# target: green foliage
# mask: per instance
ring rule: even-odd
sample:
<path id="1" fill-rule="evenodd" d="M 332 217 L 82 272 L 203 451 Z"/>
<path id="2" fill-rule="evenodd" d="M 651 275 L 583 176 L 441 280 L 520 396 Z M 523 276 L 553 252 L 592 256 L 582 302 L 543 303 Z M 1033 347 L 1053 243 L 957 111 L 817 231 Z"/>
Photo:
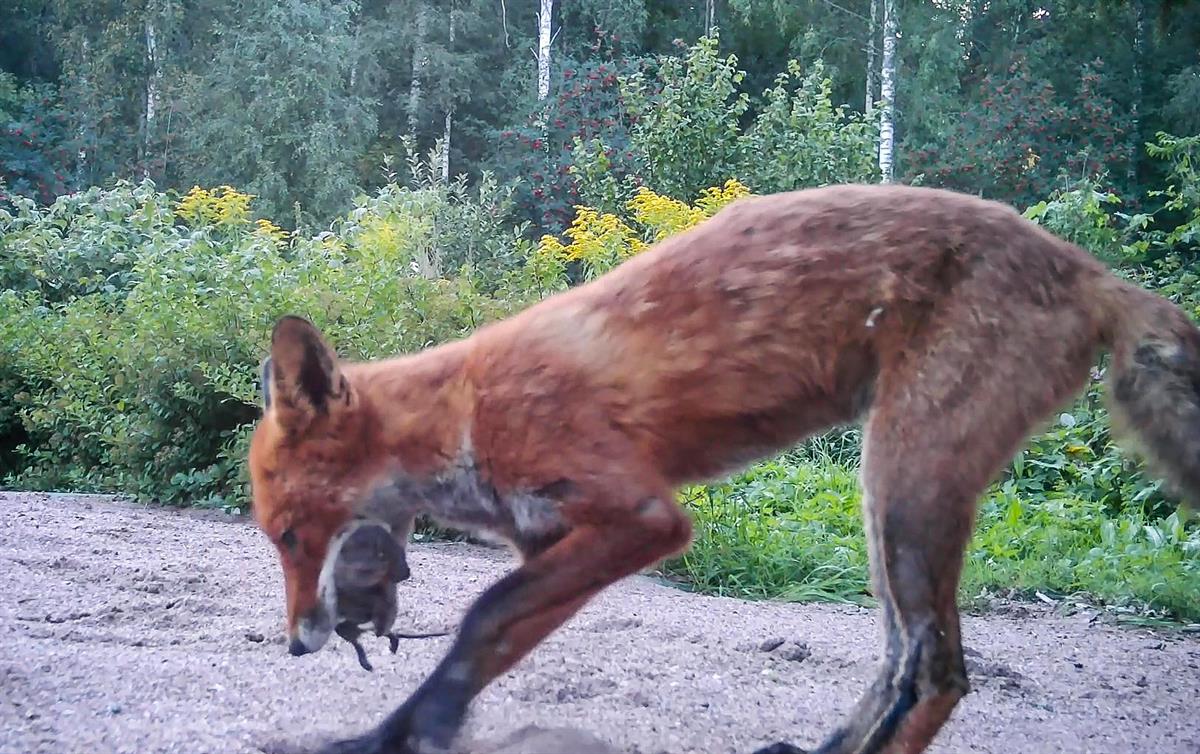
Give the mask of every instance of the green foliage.
<path id="1" fill-rule="evenodd" d="M 1169 167 L 1168 184 L 1164 190 L 1148 192 L 1155 197 L 1165 197 L 1164 211 L 1174 214 L 1181 222 L 1162 239 L 1163 245 L 1169 249 L 1187 248 L 1194 250 L 1200 245 L 1200 134 L 1187 137 L 1178 137 L 1160 132 L 1153 143 L 1146 145 L 1149 155 L 1165 161 Z"/>
<path id="2" fill-rule="evenodd" d="M 830 463 L 789 463 L 787 456 L 757 464 L 724 483 L 686 490 L 682 500 L 694 519 L 694 543 L 689 552 L 668 564 L 668 571 L 680 574 L 697 590 L 754 598 L 862 601 L 866 587 L 867 558 L 858 503 L 857 478 L 853 468 Z"/>
<path id="3" fill-rule="evenodd" d="M 109 190 L 94 187 L 80 193 L 61 196 L 53 203 L 44 207 L 27 198 L 13 197 L 10 210 L 0 209 L 0 289 L 35 292 L 40 303 L 58 303 L 80 296 L 100 293 L 121 297 L 132 283 L 134 260 L 151 252 L 156 237 L 171 228 L 172 214 L 168 201 L 155 190 L 152 182 L 147 181 L 137 185 L 123 183 Z"/>
<path id="4" fill-rule="evenodd" d="M 1152 213 L 1127 214 L 1117 210 L 1125 203 L 1115 192 L 1101 190 L 1102 176 L 1081 179 L 1066 189 L 1055 190 L 1050 197 L 1029 207 L 1024 216 L 1044 225 L 1056 234 L 1079 245 L 1111 264 L 1151 261 L 1165 263 L 1163 258 L 1194 252 L 1200 241 L 1200 170 L 1196 166 L 1197 155 L 1200 151 L 1200 136 L 1179 137 L 1159 132 L 1154 142 L 1146 145 L 1148 154 L 1167 164 L 1167 184 L 1165 189 L 1147 191 L 1146 205 L 1156 200 L 1160 206 Z M 1182 293 L 1178 282 L 1153 274 L 1153 267 L 1139 272 L 1151 286 L 1176 294 Z"/>
<path id="5" fill-rule="evenodd" d="M 298 202 L 301 222 L 320 222 L 336 214 L 359 189 L 355 161 L 377 129 L 377 120 L 371 100 L 350 86 L 356 56 L 351 4 L 326 0 L 286 0 L 282 2 L 254 2 L 240 14 L 252 14 L 256 21 L 227 29 L 214 50 L 211 65 L 191 71 L 182 83 L 184 112 L 180 113 L 190 136 L 176 155 L 177 171 L 189 181 L 205 185 L 232 184 L 257 196 L 267 216 L 292 219 Z"/>
<path id="6" fill-rule="evenodd" d="M 874 150 L 877 126 L 866 118 L 832 102 L 832 84 L 823 62 L 817 59 L 805 73 L 798 62 L 789 60 L 787 70 L 777 76 L 773 86 L 762 93 L 762 102 L 748 128 L 742 127 L 752 103 L 749 95 L 740 88 L 746 74 L 738 68 L 736 57 L 718 55 L 717 38 L 703 38 L 688 50 L 686 58 L 663 58 L 653 80 L 640 73 L 627 79 L 627 98 L 635 123 L 631 139 L 640 167 L 637 175 L 653 188 L 670 196 L 691 196 L 732 176 L 761 193 L 840 183 L 877 180 Z"/>
<path id="7" fill-rule="evenodd" d="M 69 187 L 66 119 L 59 104 L 57 91 L 48 84 L 20 84 L 13 75 L 0 70 L 0 205 L 8 201 L 8 193 L 48 202 Z"/>
<path id="8" fill-rule="evenodd" d="M 1144 214 L 1133 218 L 1116 216 L 1113 211 L 1122 201 L 1114 192 L 1101 190 L 1095 178 L 1078 181 L 1072 188 L 1056 191 L 1047 199 L 1034 204 L 1025 211 L 1024 216 L 1041 224 L 1057 235 L 1090 251 L 1099 258 L 1112 264 L 1132 258 L 1145 251 L 1146 242 L 1137 240 L 1150 218 Z M 1124 227 L 1119 223 L 1125 219 Z"/>
<path id="9" fill-rule="evenodd" d="M 868 560 L 861 519 L 856 467 L 810 452 L 801 458 L 789 453 L 758 464 L 724 483 L 688 489 L 681 498 L 695 520 L 695 543 L 688 553 L 665 564 L 668 571 L 685 579 L 690 588 L 741 597 L 869 603 Z M 959 597 L 963 603 L 988 594 L 1031 596 L 1036 591 L 1058 596 L 1072 596 L 1148 614 L 1193 621 L 1200 619 L 1200 598 L 1195 587 L 1200 577 L 1200 529 L 1184 527 L 1176 513 L 1159 519 L 1132 508 L 1113 514 L 1094 502 L 1067 495 L 1021 493 L 1011 481 L 993 487 L 979 506 L 977 529 L 969 548 Z"/>
<path id="10" fill-rule="evenodd" d="M 735 55 L 719 55 L 717 37 L 705 37 L 689 48 L 685 58 L 662 57 L 653 80 L 640 72 L 629 77 L 624 87 L 626 101 L 635 120 L 631 139 L 640 161 L 639 173 L 647 185 L 670 196 L 694 196 L 704 187 L 718 184 L 727 177 L 738 176 L 741 150 L 740 119 L 749 107 L 749 96 L 739 89 L 745 74 L 738 69 Z"/>
<path id="11" fill-rule="evenodd" d="M 1085 392 L 1068 410 L 1059 414 L 1049 427 L 1037 434 L 1016 455 L 1002 480 L 1006 491 L 1038 499 L 1059 494 L 1091 502 L 1114 515 L 1136 510 L 1149 516 L 1160 517 L 1169 514 L 1174 506 L 1161 495 L 1159 482 L 1147 476 L 1143 465 L 1114 443 L 1108 416 L 1102 401 L 1101 373 L 1097 372 Z"/>
<path id="12" fill-rule="evenodd" d="M 440 144 L 422 158 L 415 150 L 415 140 L 407 136 L 400 141 L 406 152 L 405 161 L 409 184 L 406 188 L 398 185 L 391 155 L 384 155 L 384 172 L 388 180 L 375 194 L 357 198 L 353 211 L 332 225 L 334 232 L 346 236 L 377 231 L 384 233 L 391 232 L 379 229 L 404 225 L 406 237 L 390 239 L 389 243 L 407 242 L 417 251 L 412 263 L 414 272 L 429 277 L 442 277 L 467 268 L 480 288 L 492 292 L 523 268 L 530 244 L 524 240 L 527 233 L 527 222 L 514 223 L 513 218 L 518 212 L 515 184 L 501 184 L 487 171 L 472 186 L 462 174 L 449 182 L 442 181 L 436 169 L 440 156 Z"/>
<path id="13" fill-rule="evenodd" d="M 7 451 L 5 466 L 19 469 L 8 482 L 19 487 L 118 490 L 175 503 L 233 506 L 244 501 L 244 460 L 248 429 L 257 412 L 257 375 L 274 319 L 286 312 L 302 313 L 327 331 L 345 357 L 362 358 L 409 351 L 460 336 L 531 298 L 523 268 L 496 275 L 492 286 L 503 290 L 504 300 L 481 293 L 468 262 L 471 255 L 495 259 L 504 240 L 495 230 L 502 218 L 502 197 L 493 187 L 471 197 L 462 190 L 388 187 L 362 202 L 330 231 L 308 237 L 289 235 L 267 221 L 251 221 L 248 196 L 232 191 L 194 191 L 176 203 L 144 184 L 60 200 L 45 210 L 27 206 L 19 216 L 0 214 L 0 235 L 34 271 L 27 276 L 41 282 L 38 270 L 62 270 L 70 277 L 61 284 L 0 292 L 0 343 L 4 347 L 0 378 L 0 426 L 17 432 L 24 441 Z M 86 239 L 112 238 L 122 257 L 121 276 L 108 275 L 102 287 L 75 283 L 76 270 L 87 268 Z M 59 250 L 43 242 L 64 228 L 74 231 L 66 262 L 53 257 Z M 442 264 L 462 259 L 463 271 Z"/>
<path id="14" fill-rule="evenodd" d="M 956 119 L 943 140 L 915 150 L 908 160 L 912 180 L 919 176 L 925 182 L 1025 205 L 1049 194 L 1062 171 L 1079 178 L 1090 178 L 1103 173 L 1122 174 L 1129 155 L 1123 140 L 1128 124 L 1116 114 L 1113 100 L 1100 89 L 1099 63 L 1084 67 L 1079 77 L 1081 82 L 1073 102 L 1063 105 L 1052 85 L 1034 74 L 1025 59 L 1018 59 L 1003 75 L 989 73 L 979 85 L 978 99 Z"/>
<path id="15" fill-rule="evenodd" d="M 399 152 L 401 135 L 412 136 L 423 151 L 449 131 L 450 172 L 478 179 L 486 168 L 505 180 L 542 173 L 542 183 L 518 188 L 517 202 L 536 232 L 559 232 L 569 221 L 572 183 L 560 172 L 576 137 L 603 140 L 622 169 L 637 173 L 627 152 L 628 112 L 598 98 L 599 126 L 578 135 L 569 116 L 561 134 L 531 135 L 551 145 L 537 160 L 497 133 L 523 133 L 545 104 L 534 99 L 537 0 L 352 0 L 194 0 L 184 3 L 71 0 L 11 0 L 0 30 L 0 70 L 14 75 L 21 95 L 54 93 L 15 121 L 43 117 L 35 139 L 7 139 L 0 117 L 0 170 L 10 169 L 9 189 L 47 201 L 61 192 L 112 180 L 147 177 L 171 190 L 229 183 L 259 195 L 258 209 L 292 227 L 297 202 L 309 226 L 322 226 L 339 214 L 356 192 L 381 186 L 375 169 L 384 154 Z M 1196 133 L 1196 45 L 1200 16 L 1181 3 L 1081 3 L 1076 0 L 1046 0 L 1033 13 L 1025 0 L 949 1 L 899 5 L 898 163 L 908 176 L 919 175 L 1023 205 L 1039 200 L 1058 184 L 1058 167 L 1067 166 L 1073 179 L 1106 171 L 1118 195 L 1139 197 L 1159 181 L 1162 165 L 1141 153 L 1146 136 L 1157 132 Z M 684 107 L 648 117 L 681 126 L 681 134 L 649 124 L 650 162 L 642 183 L 681 197 L 734 175 L 757 191 L 829 179 L 781 175 L 759 182 L 752 166 L 730 170 L 731 126 L 744 136 L 771 102 L 761 96 L 794 59 L 805 73 L 822 63 L 831 101 L 861 110 L 879 91 L 867 92 L 867 46 L 880 47 L 880 28 L 868 19 L 872 3 L 741 0 L 702 4 L 647 0 L 578 0 L 555 3 L 551 101 L 575 86 L 562 75 L 660 55 L 672 56 L 678 87 L 662 93 Z M 685 45 L 708 33 L 706 8 L 715 10 L 711 75 L 686 80 Z M 1028 128 L 1057 123 L 1035 139 L 1036 167 L 1028 177 L 1021 167 Z M 709 162 L 712 174 L 688 176 L 686 161 Z M 772 149 L 805 135 L 795 131 L 771 136 Z M 658 96 L 661 80 L 650 75 L 647 96 Z M 1019 59 L 1026 72 L 1014 77 L 1010 67 Z M 768 160 L 760 149 L 740 159 Z M 720 100 L 721 82 L 736 84 Z"/>
<path id="16" fill-rule="evenodd" d="M 531 97 L 525 99 L 521 122 L 497 132 L 499 146 L 492 163 L 501 180 L 518 181 L 514 198 L 521 215 L 546 231 L 559 232 L 570 223 L 574 205 L 580 201 L 580 191 L 571 169 L 575 160 L 574 152 L 580 144 L 596 144 L 603 133 L 602 151 L 607 179 L 622 182 L 632 175 L 635 167 L 629 142 L 631 122 L 619 83 L 621 77 L 638 70 L 641 61 L 618 58 L 601 61 L 563 61 L 552 79 L 553 94 L 546 102 L 539 102 Z"/>
<path id="17" fill-rule="evenodd" d="M 765 193 L 850 182 L 874 182 L 878 180 L 878 171 L 874 148 L 878 127 L 865 116 L 832 103 L 832 82 L 822 61 L 817 60 L 805 74 L 797 61 L 789 61 L 787 71 L 778 75 L 774 86 L 763 93 L 764 102 L 754 122 L 743 138 L 741 172 L 756 192 Z"/>

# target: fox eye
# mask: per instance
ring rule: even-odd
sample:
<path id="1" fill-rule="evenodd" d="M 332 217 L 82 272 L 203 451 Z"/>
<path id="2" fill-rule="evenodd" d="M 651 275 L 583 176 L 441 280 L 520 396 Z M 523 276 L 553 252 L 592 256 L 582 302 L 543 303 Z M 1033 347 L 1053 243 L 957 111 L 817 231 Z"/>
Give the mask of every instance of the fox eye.
<path id="1" fill-rule="evenodd" d="M 294 550 L 297 545 L 297 538 L 293 530 L 290 528 L 285 530 L 284 530 L 280 536 L 280 542 L 290 551 Z"/>

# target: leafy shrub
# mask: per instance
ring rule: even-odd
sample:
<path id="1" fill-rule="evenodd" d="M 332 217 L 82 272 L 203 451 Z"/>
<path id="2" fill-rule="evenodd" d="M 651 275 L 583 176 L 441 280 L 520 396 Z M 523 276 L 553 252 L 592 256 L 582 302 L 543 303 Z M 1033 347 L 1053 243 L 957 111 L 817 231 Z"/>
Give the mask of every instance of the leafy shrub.
<path id="1" fill-rule="evenodd" d="M 35 292 L 40 301 L 51 303 L 97 293 L 120 295 L 131 285 L 134 260 L 152 252 L 163 234 L 171 234 L 172 212 L 167 198 L 157 192 L 149 181 L 136 185 L 122 183 L 109 190 L 92 187 L 83 192 L 60 196 L 49 206 L 41 206 L 26 197 L 13 197 L 10 210 L 0 207 L 0 288 Z"/>
<path id="2" fill-rule="evenodd" d="M 244 500 L 244 455 L 248 429 L 258 410 L 257 375 L 274 319 L 286 312 L 302 313 L 324 328 L 346 357 L 363 358 L 414 350 L 461 335 L 520 304 L 527 274 L 520 267 L 494 282 L 505 290 L 506 301 L 481 293 L 471 272 L 441 267 L 434 262 L 472 253 L 469 238 L 488 236 L 487 254 L 504 240 L 493 232 L 499 207 L 486 189 L 476 201 L 450 188 L 438 191 L 389 186 L 364 201 L 331 231 L 308 237 L 285 233 L 268 220 L 251 220 L 251 197 L 226 187 L 213 191 L 196 189 L 175 203 L 144 185 L 91 192 L 91 199 L 63 198 L 44 211 L 26 206 L 19 215 L 0 214 L 0 229 L 7 245 L 19 244 L 24 267 L 76 274 L 82 250 L 63 263 L 47 240 L 64 228 L 76 229 L 77 249 L 87 248 L 83 238 L 120 240 L 122 285 L 50 295 L 36 285 L 0 293 L 0 336 L 5 358 L 0 374 L 5 409 L 0 422 L 19 422 L 24 441 L 11 450 L 7 466 L 20 468 L 8 481 L 22 487 L 120 490 L 175 503 L 235 505 Z M 127 242 L 130 227 L 137 227 L 137 243 Z M 124 212 L 99 212 L 96 208 L 116 206 Z"/>
<path id="3" fill-rule="evenodd" d="M 749 94 L 740 90 L 746 74 L 738 68 L 736 56 L 719 56 L 717 36 L 703 38 L 687 50 L 685 58 L 663 57 L 652 78 L 641 71 L 625 81 L 626 102 L 634 119 L 631 137 L 641 182 L 673 198 L 691 196 L 706 187 L 732 176 L 759 193 L 876 179 L 875 154 L 876 125 L 864 116 L 832 103 L 832 83 L 819 59 L 806 73 L 796 61 L 789 61 L 787 70 L 776 77 L 775 85 L 762 93 L 762 102 L 752 120 L 746 125 L 752 102 Z"/>
<path id="4" fill-rule="evenodd" d="M 1100 89 L 1099 60 L 1081 70 L 1079 87 L 1070 106 L 1061 105 L 1052 84 L 1033 76 L 1025 59 L 1016 60 L 1005 75 L 988 74 L 979 85 L 979 95 L 946 134 L 944 141 L 912 150 L 906 161 L 924 182 L 1002 199 L 1018 205 L 1030 205 L 1051 192 L 1062 171 L 1077 178 L 1123 174 L 1128 155 L 1124 142 L 1128 119 L 1117 114 L 1112 99 Z"/>
<path id="5" fill-rule="evenodd" d="M 406 137 L 402 141 L 405 148 L 409 186 L 399 186 L 390 172 L 390 180 L 373 195 L 360 197 L 351 212 L 335 221 L 332 232 L 340 236 L 358 238 L 367 245 L 389 246 L 406 245 L 414 250 L 409 272 L 427 277 L 443 277 L 469 267 L 477 285 L 492 292 L 509 276 L 518 272 L 528 258 L 528 222 L 513 223 L 513 216 L 517 214 L 516 185 L 499 183 L 491 173 L 485 171 L 471 187 L 463 174 L 446 183 L 434 169 L 440 156 L 436 148 L 423 159 L 415 151 L 412 140 Z M 391 159 L 385 156 L 385 169 L 390 169 Z"/>
<path id="6" fill-rule="evenodd" d="M 1092 252 L 1097 257 L 1111 264 L 1126 261 L 1145 251 L 1149 241 L 1142 232 L 1151 218 L 1144 214 L 1128 217 L 1117 215 L 1114 211 L 1122 202 L 1115 192 L 1101 190 L 1097 178 L 1085 178 L 1067 189 L 1054 191 L 1049 198 L 1030 206 L 1024 213 L 1025 217 L 1043 225 L 1053 233 Z"/>
<path id="7" fill-rule="evenodd" d="M 70 182 L 69 173 L 70 159 L 67 120 L 61 108 L 57 93 L 52 86 L 32 84 L 18 85 L 16 77 L 6 71 L 0 71 L 0 204 L 7 202 L 10 194 L 35 199 L 44 203 L 67 190 Z"/>
<path id="8" fill-rule="evenodd" d="M 718 55 L 718 38 L 714 36 L 700 39 L 682 58 L 662 56 L 653 80 L 640 72 L 629 77 L 623 85 L 626 102 L 635 119 L 631 137 L 639 161 L 638 172 L 644 183 L 670 196 L 690 196 L 726 177 L 738 175 L 741 149 L 740 120 L 749 107 L 749 95 L 738 90 L 745 74 L 737 68 L 736 57 Z"/>
<path id="9" fill-rule="evenodd" d="M 619 82 L 621 77 L 637 71 L 642 62 L 632 59 L 617 58 L 609 61 L 564 61 L 555 69 L 551 97 L 543 103 L 533 100 L 526 103 L 521 123 L 498 131 L 498 149 L 494 162 L 497 175 L 505 180 L 521 179 L 513 197 L 519 213 L 545 231 L 558 232 L 570 222 L 573 206 L 580 197 L 579 188 L 571 172 L 574 151 L 579 144 L 591 143 L 603 135 L 602 152 L 606 161 L 605 171 L 618 181 L 631 176 L 634 166 L 629 144 L 631 120 Z"/>
<path id="10" fill-rule="evenodd" d="M 787 455 L 759 463 L 723 483 L 687 488 L 680 497 L 695 521 L 695 542 L 689 552 L 666 563 L 666 571 L 684 579 L 689 588 L 741 597 L 869 603 L 868 558 L 862 530 L 856 467 L 825 458 L 795 459 Z M 963 603 L 986 595 L 1032 596 L 1035 591 L 1061 596 L 1072 596 L 1141 613 L 1190 621 L 1200 620 L 1200 598 L 1195 587 L 1200 579 L 1200 529 L 1186 529 L 1176 514 L 1155 519 L 1133 509 L 1112 515 L 1099 504 L 1068 495 L 1032 495 L 1009 482 L 993 486 L 981 502 L 976 530 L 968 550 L 960 593 Z"/>
<path id="11" fill-rule="evenodd" d="M 757 192 L 768 193 L 841 183 L 878 181 L 878 171 L 875 149 L 878 125 L 866 116 L 832 103 L 832 79 L 826 75 L 824 64 L 818 59 L 805 74 L 797 61 L 789 61 L 787 71 L 779 74 L 773 87 L 763 93 L 764 103 L 742 141 L 742 157 L 739 175 Z"/>

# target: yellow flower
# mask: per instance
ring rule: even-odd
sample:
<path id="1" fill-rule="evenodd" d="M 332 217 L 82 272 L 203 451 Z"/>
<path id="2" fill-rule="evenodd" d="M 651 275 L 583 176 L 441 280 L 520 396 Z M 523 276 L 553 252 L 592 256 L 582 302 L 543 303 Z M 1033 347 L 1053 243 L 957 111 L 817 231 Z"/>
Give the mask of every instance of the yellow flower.
<path id="1" fill-rule="evenodd" d="M 283 243 L 287 237 L 287 232 L 267 219 L 263 218 L 256 221 L 256 228 L 257 232 L 268 237 L 277 243 Z"/>
<path id="2" fill-rule="evenodd" d="M 211 192 L 196 185 L 176 204 L 176 214 L 192 225 L 200 225 L 209 224 L 229 227 L 240 226 L 248 224 L 250 202 L 255 196 L 240 192 L 226 184 Z"/>
<path id="3" fill-rule="evenodd" d="M 641 186 L 627 205 L 635 223 L 646 230 L 640 233 L 616 215 L 577 205 L 575 219 L 564 232 L 568 242 L 564 243 L 554 236 L 546 235 L 539 240 L 536 254 L 564 261 L 581 261 L 591 276 L 600 273 L 645 250 L 653 243 L 693 227 L 714 214 L 727 204 L 752 192 L 735 179 L 729 179 L 723 186 L 704 189 L 695 206 L 661 195 Z"/>

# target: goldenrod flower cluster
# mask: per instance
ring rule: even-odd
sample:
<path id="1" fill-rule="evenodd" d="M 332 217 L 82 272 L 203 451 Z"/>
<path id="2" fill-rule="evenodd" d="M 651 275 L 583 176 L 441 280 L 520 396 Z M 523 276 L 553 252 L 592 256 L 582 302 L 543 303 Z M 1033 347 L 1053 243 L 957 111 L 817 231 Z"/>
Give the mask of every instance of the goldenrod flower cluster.
<path id="1" fill-rule="evenodd" d="M 250 202 L 254 198 L 251 194 L 242 193 L 226 184 L 211 191 L 195 186 L 176 205 L 176 214 L 193 226 L 207 224 L 228 227 L 248 224 Z"/>
<path id="2" fill-rule="evenodd" d="M 734 200 L 752 193 L 747 187 L 735 179 L 730 179 L 721 186 L 704 189 L 694 205 L 658 194 L 641 186 L 627 205 L 634 223 L 642 228 L 642 233 L 616 215 L 577 205 L 575 218 L 565 233 L 567 244 L 552 235 L 542 236 L 536 253 L 564 261 L 582 261 L 591 277 L 646 249 L 651 244 L 695 226 Z"/>

